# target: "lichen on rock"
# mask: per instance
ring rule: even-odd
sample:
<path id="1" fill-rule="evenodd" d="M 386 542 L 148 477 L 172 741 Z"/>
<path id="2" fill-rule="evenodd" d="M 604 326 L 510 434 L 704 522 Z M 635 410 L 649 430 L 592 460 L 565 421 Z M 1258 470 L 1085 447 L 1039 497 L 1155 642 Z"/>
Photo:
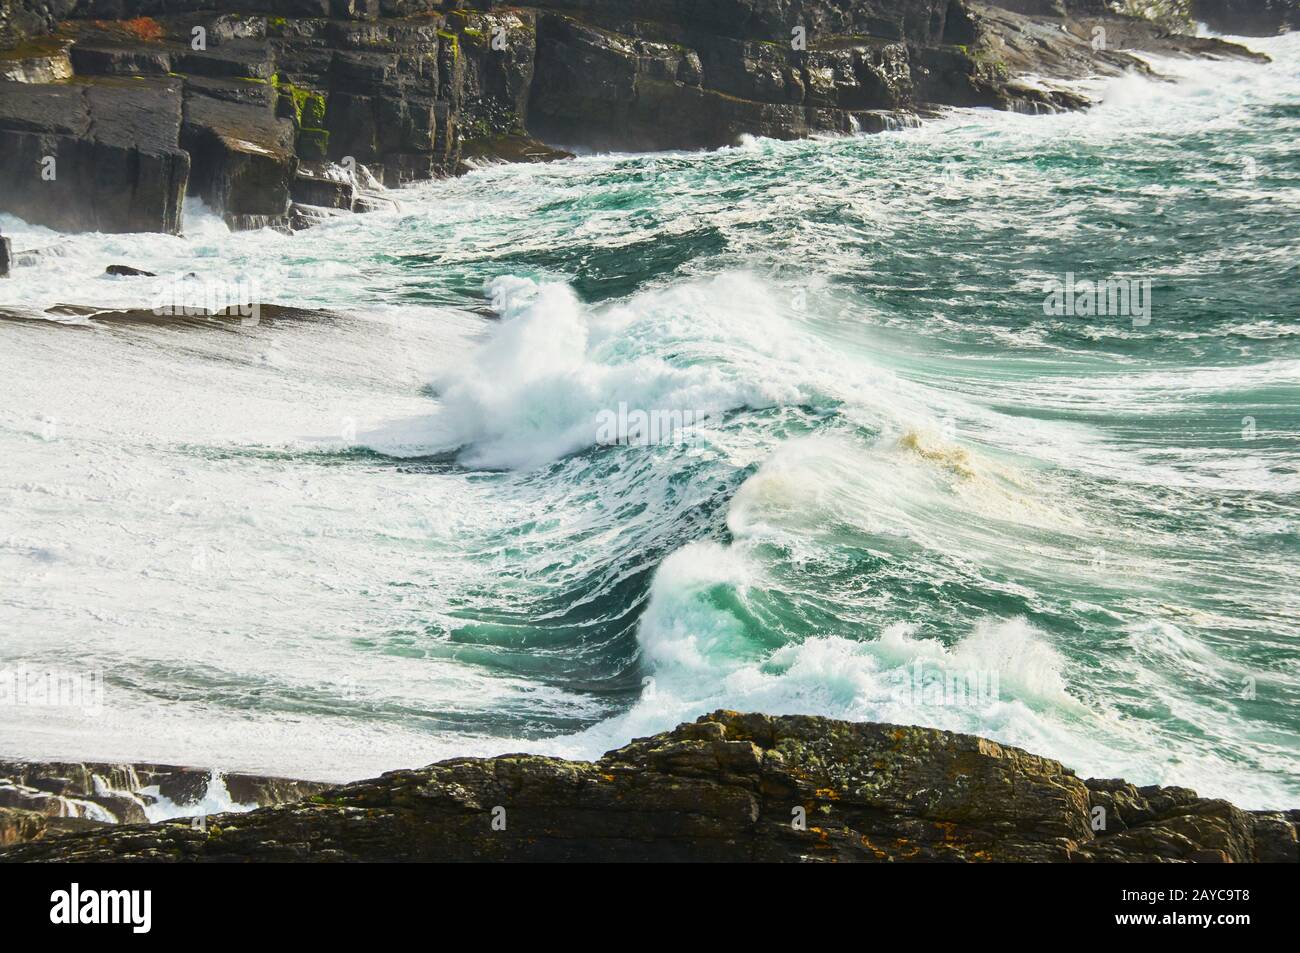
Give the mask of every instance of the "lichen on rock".
<path id="1" fill-rule="evenodd" d="M 1297 861 L 1297 812 L 1252 812 L 1178 788 L 1138 787 L 1116 780 L 1082 780 L 1058 762 L 979 737 L 919 727 L 847 722 L 812 716 L 772 716 L 723 710 L 624 746 L 591 763 L 522 754 L 483 759 L 461 758 L 325 790 L 298 802 L 248 813 L 209 818 L 206 832 L 182 823 L 124 827 L 48 838 L 0 850 L 0 862 L 137 860 L 154 861 L 833 861 L 856 862 Z"/>

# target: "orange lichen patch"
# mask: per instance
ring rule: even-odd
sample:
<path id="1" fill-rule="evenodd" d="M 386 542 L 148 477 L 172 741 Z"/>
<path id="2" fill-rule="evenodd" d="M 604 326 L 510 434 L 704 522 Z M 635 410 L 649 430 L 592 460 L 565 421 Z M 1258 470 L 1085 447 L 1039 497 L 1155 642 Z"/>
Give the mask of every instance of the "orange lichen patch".
<path id="1" fill-rule="evenodd" d="M 909 841 L 905 838 L 895 839 L 894 846 L 898 856 L 904 859 L 909 859 L 918 855 L 921 851 L 920 847 L 913 846 L 909 847 Z"/>
<path id="2" fill-rule="evenodd" d="M 164 35 L 163 27 L 153 18 L 141 16 L 124 22 L 122 25 L 125 30 L 142 41 L 154 41 L 161 40 Z"/>
<path id="3" fill-rule="evenodd" d="M 820 788 L 815 790 L 814 795 L 819 798 L 831 800 L 838 800 L 841 796 L 838 790 L 828 788 Z"/>
<path id="4" fill-rule="evenodd" d="M 957 826 L 954 822 L 934 821 L 933 825 L 942 832 L 942 837 L 945 844 L 955 844 L 960 842 L 956 832 Z"/>
<path id="5" fill-rule="evenodd" d="M 611 774 L 603 773 L 599 776 L 607 782 L 611 782 L 615 781 L 615 775 Z"/>
<path id="6" fill-rule="evenodd" d="M 861 835 L 860 840 L 863 847 L 870 851 L 879 859 L 888 859 L 890 856 L 888 852 L 876 847 L 869 839 L 866 835 Z"/>

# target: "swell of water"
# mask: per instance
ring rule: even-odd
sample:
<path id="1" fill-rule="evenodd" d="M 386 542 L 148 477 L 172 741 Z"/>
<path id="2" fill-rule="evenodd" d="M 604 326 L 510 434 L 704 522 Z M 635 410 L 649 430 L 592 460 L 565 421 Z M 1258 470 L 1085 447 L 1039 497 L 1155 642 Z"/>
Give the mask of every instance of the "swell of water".
<path id="1" fill-rule="evenodd" d="M 333 221 L 301 235 L 233 234 L 197 207 L 183 236 L 61 236 L 3 218 L 16 246 L 61 248 L 0 285 L 0 307 L 146 306 L 154 283 L 102 276 L 117 261 L 168 275 L 253 276 L 268 300 L 334 309 L 335 317 L 217 329 L 0 322 L 0 584 L 0 670 L 103 675 L 103 692 L 80 705 L 7 705 L 0 750 L 31 758 L 141 759 L 342 780 L 449 756 L 524 749 L 585 757 L 719 706 L 925 724 L 980 733 L 1059 758 L 1082 773 L 1186 785 L 1251 806 L 1294 805 L 1298 793 L 1300 370 L 1295 220 L 1300 199 L 1300 43 L 1291 35 L 1255 42 L 1274 63 L 1157 62 L 1178 84 L 1129 77 L 1097 88 L 1105 103 L 1088 113 L 1042 117 L 966 111 L 909 131 L 798 143 L 753 140 L 719 153 L 593 156 L 546 167 L 496 167 L 401 192 L 402 210 Z M 1151 279 L 1151 320 L 1044 314 L 1043 282 L 1066 275 Z M 596 421 L 620 405 L 705 418 L 655 445 L 606 445 Z"/>

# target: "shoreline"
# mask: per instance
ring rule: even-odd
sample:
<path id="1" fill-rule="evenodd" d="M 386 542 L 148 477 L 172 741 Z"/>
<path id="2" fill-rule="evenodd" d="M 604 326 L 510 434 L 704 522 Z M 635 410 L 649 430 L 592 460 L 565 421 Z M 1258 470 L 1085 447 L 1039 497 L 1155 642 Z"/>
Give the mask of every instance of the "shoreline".
<path id="1" fill-rule="evenodd" d="M 601 25 L 537 4 L 511 36 L 500 90 L 474 34 L 514 12 L 438 12 L 416 17 L 251 17 L 218 9 L 167 18 L 165 35 L 112 46 L 121 22 L 79 20 L 37 57 L 0 58 L 0 223 L 14 222 L 8 146 L 38 138 L 102 220 L 59 199 L 56 245 L 1 248 L 0 327 L 9 342 L 5 496 L 14 505 L 3 556 L 16 666 L 66 659 L 101 707 L 3 698 L 9 748 L 73 757 L 0 757 L 0 860 L 847 860 L 1300 862 L 1293 662 L 1295 446 L 1287 212 L 1294 183 L 1296 37 L 1171 37 L 1107 14 L 1101 50 L 1087 42 L 1089 0 L 934 0 L 949 19 L 976 11 L 969 45 L 938 21 L 913 37 L 833 36 L 799 59 L 746 24 L 701 30 L 693 16 Z M 730 422 L 692 447 L 623 457 L 629 413 L 711 415 Z M 724 94 L 720 86 L 797 76 L 807 97 L 820 56 L 852 67 L 829 112 Z M 721 124 L 763 120 L 736 143 L 632 151 L 687 100 Z M 428 106 L 429 150 L 417 116 L 344 180 L 328 138 Z M 131 209 L 110 201 L 134 160 L 160 158 L 190 179 L 143 183 Z M 542 127 L 622 144 L 615 153 L 541 151 Z M 616 92 L 627 111 L 607 116 L 589 99 L 629 61 L 647 83 Z M 958 674 L 979 705 L 927 698 L 922 667 L 941 682 Z M 190 17 L 211 24 L 214 49 L 196 57 L 181 48 Z M 608 54 L 565 82 L 553 72 L 575 50 Z M 680 29 L 714 58 L 696 77 L 686 47 L 659 29 Z M 86 185 L 88 147 L 105 148 L 107 185 Z M 892 116 L 924 116 L 928 128 L 868 136 Z M 588 424 L 617 408 L 624 445 Z M 777 0 L 736 0 L 742 8 L 786 11 Z M 223 303 L 187 311 L 190 289 Z M 877 90 L 866 67 L 898 67 Z M 1150 45 L 1121 50 L 1131 27 Z M 475 125 L 484 102 L 507 110 Z M 647 90 L 664 114 L 647 124 Z"/>
<path id="2" fill-rule="evenodd" d="M 931 16 L 920 18 L 903 2 L 849 10 L 813 3 L 797 12 L 762 0 L 742 0 L 739 22 L 719 22 L 703 12 L 640 8 L 624 0 L 604 6 L 548 2 L 479 11 L 427 0 L 382 17 L 380 6 L 343 17 L 243 15 L 238 4 L 215 1 L 211 11 L 176 12 L 128 0 L 115 20 L 92 19 L 74 4 L 58 22 L 33 16 L 0 35 L 0 72 L 7 94 L 0 102 L 0 211 L 65 232 L 180 233 L 187 199 L 201 199 L 236 230 L 300 231 L 330 219 L 392 207 L 384 188 L 463 174 L 476 162 L 548 162 L 572 157 L 549 142 L 598 151 L 644 152 L 721 147 L 751 136 L 798 140 L 822 133 L 881 132 L 943 107 L 984 107 L 1035 114 L 1087 109 L 1095 103 L 1068 87 L 1091 76 L 1157 75 L 1137 53 L 1268 62 L 1268 57 L 1236 42 L 1175 32 L 1151 20 L 1118 14 L 1093 0 L 1048 4 L 932 3 Z"/>
<path id="3" fill-rule="evenodd" d="M 849 722 L 811 716 L 770 716 L 721 710 L 667 732 L 635 740 L 591 763 L 525 754 L 456 759 L 335 787 L 266 787 L 280 802 L 246 813 L 205 814 L 144 825 L 75 825 L 81 830 L 60 830 L 3 808 L 0 862 L 85 861 L 220 862 L 566 860 L 643 861 L 776 861 L 1299 862 L 1300 809 L 1250 812 L 1178 787 L 1137 787 L 1119 779 L 1082 779 L 1056 761 L 976 736 L 915 727 Z"/>

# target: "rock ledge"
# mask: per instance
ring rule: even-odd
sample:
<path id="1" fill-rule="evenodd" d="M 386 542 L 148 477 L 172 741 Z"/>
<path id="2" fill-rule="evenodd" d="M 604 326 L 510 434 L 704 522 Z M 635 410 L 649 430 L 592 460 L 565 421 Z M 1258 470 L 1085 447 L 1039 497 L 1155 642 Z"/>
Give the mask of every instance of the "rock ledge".
<path id="1" fill-rule="evenodd" d="M 0 850 L 0 861 L 1090 861 L 1297 862 L 1297 812 L 1250 812 L 1181 788 L 1137 787 L 1120 780 L 1083 780 L 1057 762 L 977 737 L 925 728 L 719 711 L 667 732 L 634 741 L 591 764 L 531 755 L 457 759 L 329 789 L 291 805 L 207 818 L 203 830 L 185 821 L 64 834 Z"/>

